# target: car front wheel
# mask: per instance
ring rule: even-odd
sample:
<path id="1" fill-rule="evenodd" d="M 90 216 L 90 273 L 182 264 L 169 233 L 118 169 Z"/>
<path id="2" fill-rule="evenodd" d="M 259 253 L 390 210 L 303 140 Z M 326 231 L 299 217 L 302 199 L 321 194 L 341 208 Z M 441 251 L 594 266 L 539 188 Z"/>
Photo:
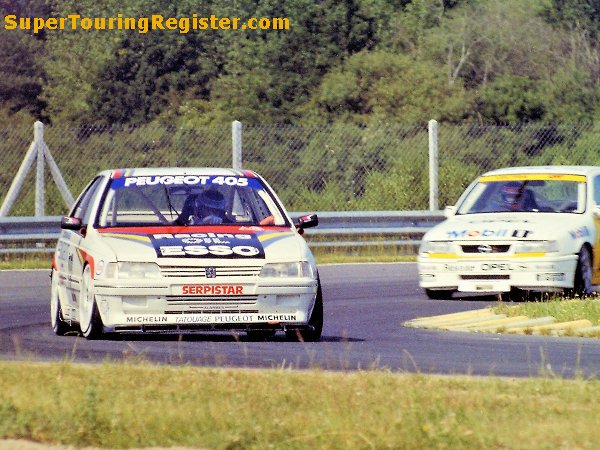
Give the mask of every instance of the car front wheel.
<path id="1" fill-rule="evenodd" d="M 95 339 L 100 337 L 103 333 L 103 328 L 104 328 L 95 299 L 93 283 L 90 266 L 86 265 L 83 272 L 81 283 L 81 287 L 79 299 L 79 321 L 81 333 L 87 339 Z"/>
<path id="2" fill-rule="evenodd" d="M 453 290 L 443 290 L 425 289 L 426 296 L 430 299 L 439 300 L 450 299 L 452 298 Z"/>
<path id="3" fill-rule="evenodd" d="M 321 337 L 323 325 L 323 304 L 321 287 L 320 282 L 318 284 L 317 293 L 314 306 L 309 320 L 307 328 L 286 331 L 286 337 L 288 340 L 305 342 L 312 342 L 319 341 Z"/>
<path id="4" fill-rule="evenodd" d="M 63 319 L 62 310 L 60 302 L 58 290 L 59 290 L 58 279 L 58 275 L 57 271 L 53 269 L 51 275 L 51 297 L 50 301 L 51 317 L 51 322 L 52 328 L 55 334 L 61 336 L 65 335 L 67 332 L 72 331 L 72 327 Z"/>
<path id="5" fill-rule="evenodd" d="M 582 247 L 579 253 L 577 265 L 574 278 L 574 284 L 573 289 L 567 290 L 567 294 L 572 296 L 576 295 L 582 297 L 586 297 L 592 293 L 592 260 L 590 252 L 587 247 Z"/>

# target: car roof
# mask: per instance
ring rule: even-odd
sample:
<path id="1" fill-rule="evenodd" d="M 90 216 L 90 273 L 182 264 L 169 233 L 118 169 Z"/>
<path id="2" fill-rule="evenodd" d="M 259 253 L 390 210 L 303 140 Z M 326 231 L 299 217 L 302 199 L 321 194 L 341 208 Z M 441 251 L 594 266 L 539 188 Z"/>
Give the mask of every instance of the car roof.
<path id="1" fill-rule="evenodd" d="M 113 178 L 128 177 L 157 175 L 210 175 L 258 177 L 258 174 L 249 170 L 237 170 L 232 168 L 212 167 L 146 167 L 142 168 L 125 168 L 105 170 L 98 174 L 103 175 Z"/>
<path id="2" fill-rule="evenodd" d="M 532 166 L 510 167 L 492 170 L 485 173 L 481 176 L 497 175 L 508 174 L 547 173 L 585 175 L 591 175 L 600 174 L 600 166 L 586 166 L 564 165 L 547 165 L 545 166 Z"/>

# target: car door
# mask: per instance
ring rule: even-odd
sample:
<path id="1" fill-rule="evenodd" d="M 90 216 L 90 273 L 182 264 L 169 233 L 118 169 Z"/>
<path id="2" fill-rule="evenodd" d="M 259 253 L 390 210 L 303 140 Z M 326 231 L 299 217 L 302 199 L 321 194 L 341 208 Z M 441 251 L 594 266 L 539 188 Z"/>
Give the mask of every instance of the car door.
<path id="1" fill-rule="evenodd" d="M 593 177 L 593 202 L 590 202 L 591 214 L 594 224 L 593 254 L 593 264 L 592 283 L 596 285 L 600 283 L 600 208 L 600 174 Z"/>
<path id="2" fill-rule="evenodd" d="M 99 176 L 94 179 L 84 190 L 76 202 L 69 215 L 69 217 L 80 219 L 82 226 L 79 230 L 72 230 L 62 229 L 58 245 L 61 250 L 64 254 L 58 267 L 60 274 L 64 276 L 66 292 L 66 300 L 68 304 L 69 311 L 68 316 L 73 317 L 70 313 L 76 308 L 77 301 L 79 294 L 79 289 L 85 257 L 81 249 L 82 242 L 85 238 L 85 229 L 92 219 L 94 201 L 102 190 L 103 181 L 103 177 Z"/>

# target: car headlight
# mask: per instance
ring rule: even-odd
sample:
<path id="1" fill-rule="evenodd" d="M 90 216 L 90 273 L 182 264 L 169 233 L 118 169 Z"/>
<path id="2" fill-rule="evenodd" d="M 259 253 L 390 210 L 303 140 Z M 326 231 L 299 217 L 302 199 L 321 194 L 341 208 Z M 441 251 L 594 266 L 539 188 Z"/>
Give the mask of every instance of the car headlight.
<path id="1" fill-rule="evenodd" d="M 422 241 L 419 251 L 420 254 L 443 253 L 453 253 L 452 242 L 448 241 Z"/>
<path id="2" fill-rule="evenodd" d="M 516 243 L 514 247 L 514 253 L 542 253 L 559 252 L 558 242 L 554 240 L 549 240 L 547 241 L 521 241 Z"/>
<path id="3" fill-rule="evenodd" d="M 308 277 L 313 278 L 314 276 L 311 265 L 308 262 L 304 261 L 302 262 L 274 263 L 265 264 L 262 269 L 260 275 L 262 277 Z"/>
<path id="4" fill-rule="evenodd" d="M 107 263 L 104 273 L 106 278 L 117 278 L 121 279 L 126 278 L 157 278 L 161 276 L 160 268 L 157 264 L 153 263 L 122 262 L 117 263 Z"/>

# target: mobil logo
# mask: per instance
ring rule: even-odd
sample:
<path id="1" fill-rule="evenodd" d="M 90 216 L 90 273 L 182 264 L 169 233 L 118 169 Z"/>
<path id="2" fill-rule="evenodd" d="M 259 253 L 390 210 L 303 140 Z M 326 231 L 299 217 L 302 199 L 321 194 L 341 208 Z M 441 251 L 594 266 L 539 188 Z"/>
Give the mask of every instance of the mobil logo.
<path id="1" fill-rule="evenodd" d="M 448 230 L 447 234 L 449 239 L 474 238 L 526 238 L 532 234 L 532 230 L 518 229 L 500 229 L 485 228 L 481 229 Z"/>
<path id="2" fill-rule="evenodd" d="M 448 230 L 448 236 L 450 239 L 465 238 L 495 237 L 504 237 L 509 236 L 509 229 L 500 229 L 484 228 L 482 229 L 474 229 L 452 230 Z"/>

